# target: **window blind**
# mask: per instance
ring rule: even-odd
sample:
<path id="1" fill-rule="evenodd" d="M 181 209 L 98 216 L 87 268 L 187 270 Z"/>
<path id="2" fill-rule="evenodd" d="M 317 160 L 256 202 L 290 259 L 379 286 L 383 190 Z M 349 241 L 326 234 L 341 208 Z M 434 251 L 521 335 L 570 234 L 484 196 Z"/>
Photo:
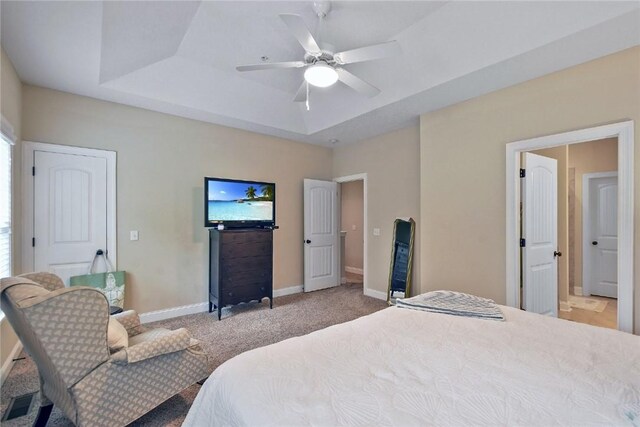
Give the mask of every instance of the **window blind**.
<path id="1" fill-rule="evenodd" d="M 4 134 L 0 134 L 0 277 L 4 277 L 11 276 L 11 250 L 12 246 L 11 211 L 11 158 L 12 142 Z"/>

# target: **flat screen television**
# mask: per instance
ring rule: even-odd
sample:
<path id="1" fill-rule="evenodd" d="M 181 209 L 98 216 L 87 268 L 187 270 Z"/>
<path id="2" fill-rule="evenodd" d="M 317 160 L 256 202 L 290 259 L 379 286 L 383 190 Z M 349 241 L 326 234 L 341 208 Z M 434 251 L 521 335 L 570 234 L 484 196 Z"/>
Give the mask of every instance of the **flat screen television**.
<path id="1" fill-rule="evenodd" d="M 205 227 L 216 227 L 221 224 L 226 228 L 273 228 L 275 224 L 275 183 L 226 179 L 218 178 L 204 177 Z"/>

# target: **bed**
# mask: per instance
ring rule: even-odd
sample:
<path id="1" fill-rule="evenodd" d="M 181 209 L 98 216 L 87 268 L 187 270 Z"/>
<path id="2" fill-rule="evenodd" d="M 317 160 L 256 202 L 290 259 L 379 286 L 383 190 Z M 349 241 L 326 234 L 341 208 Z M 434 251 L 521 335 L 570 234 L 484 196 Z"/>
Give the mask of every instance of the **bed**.
<path id="1" fill-rule="evenodd" d="M 185 426 L 246 425 L 312 425 L 323 426 L 346 425 L 581 425 L 611 425 L 640 426 L 640 337 L 620 332 L 542 316 L 500 305 L 505 317 L 505 322 L 453 316 L 392 307 L 355 320 L 241 354 L 219 366 L 202 387 L 185 420 Z"/>

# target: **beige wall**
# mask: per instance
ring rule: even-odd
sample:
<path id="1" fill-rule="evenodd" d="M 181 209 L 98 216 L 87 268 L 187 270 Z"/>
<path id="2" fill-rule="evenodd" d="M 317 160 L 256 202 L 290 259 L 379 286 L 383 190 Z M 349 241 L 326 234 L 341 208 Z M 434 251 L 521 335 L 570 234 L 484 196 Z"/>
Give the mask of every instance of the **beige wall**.
<path id="1" fill-rule="evenodd" d="M 21 253 L 19 218 L 21 218 L 21 201 L 19 196 L 21 184 L 20 176 L 21 148 L 20 141 L 22 101 L 21 95 L 22 85 L 12 65 L 3 48 L 1 48 L 0 65 L 0 111 L 5 118 L 13 126 L 17 139 L 12 155 L 13 169 L 12 201 L 13 233 L 12 261 L 14 274 L 20 273 Z M 2 366 L 18 341 L 7 320 L 3 318 L 0 322 L 0 366 Z"/>
<path id="2" fill-rule="evenodd" d="M 423 291 L 444 288 L 470 292 L 505 303 L 506 250 L 505 245 L 505 145 L 510 142 L 631 119 L 637 124 L 640 120 L 640 46 L 630 49 L 439 110 L 421 116 L 420 159 L 421 183 L 421 273 Z M 640 173 L 635 173 L 635 220 L 640 217 Z M 635 289 L 635 332 L 640 334 L 640 292 Z M 640 230 L 636 230 L 634 264 L 636 275 L 640 268 Z M 640 132 L 635 130 L 635 164 L 640 166 Z"/>
<path id="3" fill-rule="evenodd" d="M 560 309 L 568 310 L 569 282 L 569 252 L 568 237 L 569 233 L 568 214 L 568 146 L 563 146 L 533 151 L 532 153 L 547 157 L 552 158 L 557 160 L 558 191 L 557 196 L 557 216 L 558 250 L 563 254 L 558 259 L 558 298 Z"/>
<path id="4" fill-rule="evenodd" d="M 582 185 L 582 181 L 584 173 L 617 171 L 618 167 L 617 160 L 618 151 L 617 138 L 603 140 L 577 144 L 573 144 L 569 146 L 569 168 L 575 169 L 575 197 L 574 216 L 575 220 L 573 225 L 575 238 L 572 250 L 575 255 L 574 264 L 575 286 L 582 286 L 582 208 L 583 192 Z"/>
<path id="5" fill-rule="evenodd" d="M 369 288 L 387 294 L 391 248 L 391 242 L 394 220 L 398 217 L 411 217 L 416 220 L 417 234 L 420 230 L 419 211 L 420 190 L 419 185 L 419 129 L 416 125 L 363 141 L 334 149 L 333 164 L 333 176 L 340 177 L 360 173 L 367 173 L 367 201 L 368 229 L 364 231 L 368 234 L 367 248 L 368 254 L 367 279 Z M 419 293 L 420 266 L 418 262 L 419 258 L 419 234 L 415 244 L 413 290 L 412 294 Z M 373 236 L 373 228 L 380 228 L 381 232 L 380 236 Z"/>
<path id="6" fill-rule="evenodd" d="M 363 235 L 363 207 L 364 203 L 363 194 L 363 180 L 347 182 L 341 184 L 341 229 L 347 232 L 345 246 L 345 266 L 363 270 L 363 252 L 364 248 Z"/>
<path id="7" fill-rule="evenodd" d="M 207 301 L 208 253 L 208 234 L 203 225 L 203 176 L 211 176 L 275 182 L 277 186 L 276 207 L 279 230 L 274 232 L 274 289 L 303 284 L 302 232 L 303 210 L 303 178 L 331 179 L 331 149 L 257 134 L 42 88 L 23 85 L 23 140 L 45 142 L 117 151 L 117 174 L 118 268 L 127 271 L 126 306 L 145 312 Z M 139 230 L 140 241 L 129 241 L 129 230 Z"/>

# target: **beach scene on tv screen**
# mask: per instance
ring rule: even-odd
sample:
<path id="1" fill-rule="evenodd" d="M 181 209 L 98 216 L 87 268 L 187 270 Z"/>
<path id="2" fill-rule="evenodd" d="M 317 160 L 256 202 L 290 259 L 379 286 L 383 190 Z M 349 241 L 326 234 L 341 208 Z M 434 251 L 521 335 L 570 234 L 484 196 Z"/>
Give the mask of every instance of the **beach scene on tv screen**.
<path id="1" fill-rule="evenodd" d="M 218 181 L 208 181 L 208 221 L 272 221 L 275 186 L 271 184 L 256 184 L 236 182 Z"/>

